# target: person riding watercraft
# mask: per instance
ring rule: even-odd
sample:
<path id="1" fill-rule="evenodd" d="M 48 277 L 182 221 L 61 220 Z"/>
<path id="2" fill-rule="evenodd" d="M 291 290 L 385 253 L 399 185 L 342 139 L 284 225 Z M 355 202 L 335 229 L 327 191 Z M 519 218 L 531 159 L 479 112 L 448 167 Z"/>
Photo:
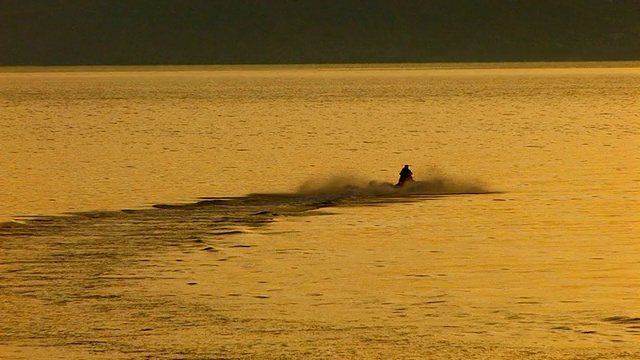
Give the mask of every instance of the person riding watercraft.
<path id="1" fill-rule="evenodd" d="M 400 177 L 398 183 L 394 186 L 398 187 L 403 186 L 407 181 L 411 182 L 414 181 L 412 176 L 413 174 L 411 170 L 409 169 L 409 165 L 405 164 L 403 168 L 399 173 Z"/>

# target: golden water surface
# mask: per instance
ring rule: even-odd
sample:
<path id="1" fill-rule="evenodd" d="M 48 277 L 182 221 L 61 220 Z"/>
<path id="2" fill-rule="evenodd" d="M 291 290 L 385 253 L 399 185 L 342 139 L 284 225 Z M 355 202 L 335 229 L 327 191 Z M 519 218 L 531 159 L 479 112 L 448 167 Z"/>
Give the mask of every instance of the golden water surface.
<path id="1" fill-rule="evenodd" d="M 382 359 L 632 359 L 640 357 L 640 72 L 638 63 L 618 64 L 549 64 L 437 66 L 430 65 L 293 67 L 92 68 L 0 72 L 0 317 L 0 359 Z M 396 189 L 391 186 L 404 163 L 411 164 L 417 183 L 414 188 Z"/>

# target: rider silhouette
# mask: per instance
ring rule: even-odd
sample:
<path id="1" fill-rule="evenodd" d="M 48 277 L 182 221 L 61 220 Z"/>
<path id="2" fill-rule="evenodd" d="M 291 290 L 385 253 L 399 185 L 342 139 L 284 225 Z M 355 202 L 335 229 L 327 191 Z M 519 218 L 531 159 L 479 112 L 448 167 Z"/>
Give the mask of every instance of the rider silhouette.
<path id="1" fill-rule="evenodd" d="M 399 173 L 400 177 L 398 182 L 395 186 L 401 186 L 407 181 L 411 181 L 413 180 L 412 176 L 413 172 L 409 169 L 409 165 L 405 164 L 403 168 Z"/>

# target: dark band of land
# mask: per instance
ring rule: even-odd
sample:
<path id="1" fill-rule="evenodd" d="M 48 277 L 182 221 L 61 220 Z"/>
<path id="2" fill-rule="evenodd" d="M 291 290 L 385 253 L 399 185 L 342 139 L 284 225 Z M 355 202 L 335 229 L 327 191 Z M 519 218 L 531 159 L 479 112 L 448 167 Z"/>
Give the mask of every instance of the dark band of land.
<path id="1" fill-rule="evenodd" d="M 379 63 L 530 61 L 577 61 L 640 60 L 640 0 L 300 0 L 97 0 L 5 0 L 0 3 L 0 66 L 71 65 L 151 65 Z"/>

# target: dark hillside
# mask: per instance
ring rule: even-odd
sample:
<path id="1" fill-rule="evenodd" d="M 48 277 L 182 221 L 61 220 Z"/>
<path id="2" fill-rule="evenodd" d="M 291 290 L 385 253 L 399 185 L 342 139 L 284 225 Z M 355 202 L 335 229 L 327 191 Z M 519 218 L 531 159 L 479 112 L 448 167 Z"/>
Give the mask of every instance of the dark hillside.
<path id="1" fill-rule="evenodd" d="M 406 0 L 402 1 L 378 0 L 130 0 L 2 0 L 0 4 L 0 65 L 131 64 L 246 64 L 489 61 L 640 60 L 640 0 Z"/>

